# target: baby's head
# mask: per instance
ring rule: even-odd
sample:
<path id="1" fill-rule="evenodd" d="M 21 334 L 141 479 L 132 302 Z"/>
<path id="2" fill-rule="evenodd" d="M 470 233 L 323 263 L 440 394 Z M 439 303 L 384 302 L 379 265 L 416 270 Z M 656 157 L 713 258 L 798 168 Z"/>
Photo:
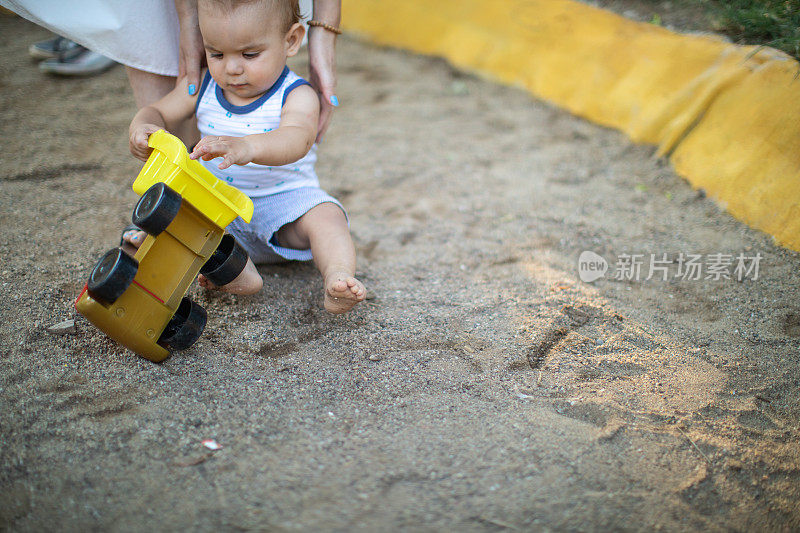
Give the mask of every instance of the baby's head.
<path id="1" fill-rule="evenodd" d="M 242 9 L 250 10 L 250 14 L 262 21 L 266 20 L 277 23 L 279 28 L 285 32 L 289 31 L 292 25 L 300 22 L 301 16 L 299 5 L 299 0 L 198 0 L 198 10 L 205 14 L 209 14 L 214 17 L 220 14 L 230 14 L 237 10 Z"/>
<path id="2" fill-rule="evenodd" d="M 199 24 L 205 46 L 209 70 L 216 83 L 222 88 L 226 96 L 238 105 L 254 100 L 270 88 L 281 74 L 287 58 L 297 54 L 305 31 L 300 23 L 298 0 L 198 0 Z"/>

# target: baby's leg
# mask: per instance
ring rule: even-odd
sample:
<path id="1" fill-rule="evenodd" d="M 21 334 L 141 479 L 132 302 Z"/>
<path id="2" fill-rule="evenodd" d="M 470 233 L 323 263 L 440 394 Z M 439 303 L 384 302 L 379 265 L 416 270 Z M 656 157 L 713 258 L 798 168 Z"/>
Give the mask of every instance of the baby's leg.
<path id="1" fill-rule="evenodd" d="M 314 207 L 297 220 L 282 227 L 277 233 L 277 241 L 284 247 L 298 249 L 311 249 L 314 261 L 323 276 L 325 291 L 324 307 L 330 312 L 337 314 L 346 312 L 366 298 L 366 290 L 362 283 L 354 277 L 355 271 L 355 251 L 344 213 L 335 203 L 325 202 Z"/>
<path id="2" fill-rule="evenodd" d="M 263 285 L 263 280 L 261 276 L 258 272 L 252 260 L 248 258 L 247 264 L 242 272 L 232 281 L 224 286 L 218 287 L 201 274 L 198 277 L 198 284 L 207 289 L 217 289 L 221 291 L 236 294 L 245 295 L 254 294 L 260 291 Z"/>

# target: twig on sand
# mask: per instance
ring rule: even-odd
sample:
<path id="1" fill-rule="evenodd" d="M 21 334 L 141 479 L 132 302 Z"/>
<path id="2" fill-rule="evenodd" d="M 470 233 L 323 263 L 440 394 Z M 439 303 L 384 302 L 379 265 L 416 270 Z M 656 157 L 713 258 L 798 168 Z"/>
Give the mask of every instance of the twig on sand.
<path id="1" fill-rule="evenodd" d="M 701 455 L 706 461 L 709 465 L 713 465 L 711 461 L 708 457 L 697 445 L 682 428 L 678 427 L 677 428 L 683 435 Z"/>

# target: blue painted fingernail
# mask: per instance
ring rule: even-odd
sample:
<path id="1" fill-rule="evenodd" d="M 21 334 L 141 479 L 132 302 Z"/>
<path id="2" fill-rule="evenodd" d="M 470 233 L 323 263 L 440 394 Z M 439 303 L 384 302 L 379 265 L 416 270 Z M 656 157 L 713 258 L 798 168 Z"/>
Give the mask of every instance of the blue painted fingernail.
<path id="1" fill-rule="evenodd" d="M 190 84 L 188 87 L 188 94 L 190 95 L 194 95 L 196 91 L 196 87 L 195 84 Z"/>
<path id="2" fill-rule="evenodd" d="M 338 106 L 339 104 L 338 98 L 334 95 L 332 95 L 330 99 L 330 103 L 334 106 Z"/>

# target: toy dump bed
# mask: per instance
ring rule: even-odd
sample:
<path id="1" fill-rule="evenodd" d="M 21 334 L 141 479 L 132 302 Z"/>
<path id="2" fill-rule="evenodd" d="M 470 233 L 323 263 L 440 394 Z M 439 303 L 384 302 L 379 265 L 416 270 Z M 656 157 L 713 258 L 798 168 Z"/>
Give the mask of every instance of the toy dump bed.
<path id="1" fill-rule="evenodd" d="M 160 129 L 149 137 L 149 144 L 153 151 L 132 186 L 133 190 L 141 196 L 155 183 L 162 182 L 178 193 L 220 228 L 224 228 L 239 216 L 246 222 L 250 222 L 253 212 L 253 204 L 249 197 L 215 177 L 198 161 L 190 159 L 185 146 L 179 139 Z"/>

